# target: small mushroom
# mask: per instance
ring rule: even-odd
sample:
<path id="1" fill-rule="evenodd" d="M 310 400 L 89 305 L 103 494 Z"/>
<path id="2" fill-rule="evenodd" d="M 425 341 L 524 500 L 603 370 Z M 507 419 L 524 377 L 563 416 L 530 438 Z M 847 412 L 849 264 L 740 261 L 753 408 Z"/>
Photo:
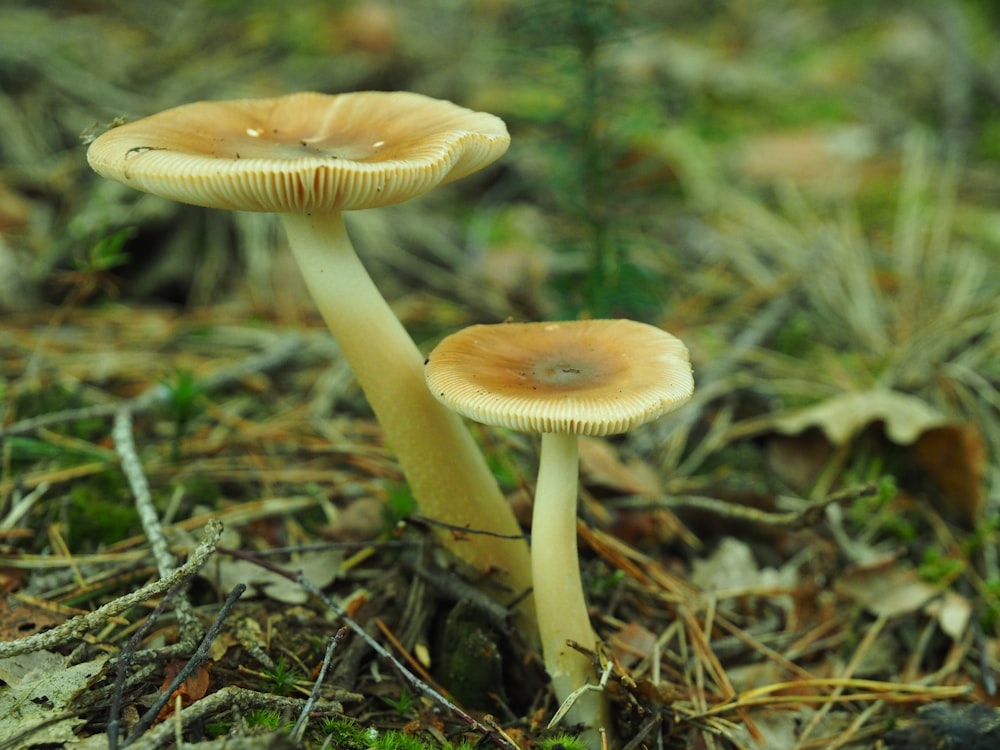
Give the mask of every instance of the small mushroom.
<path id="1" fill-rule="evenodd" d="M 490 531 L 470 541 L 450 529 L 439 534 L 442 543 L 494 585 L 499 581 L 510 600 L 530 587 L 528 551 L 515 518 L 481 454 L 461 420 L 431 397 L 424 384 L 421 354 L 375 286 L 355 252 L 344 226 L 342 211 L 396 204 L 479 170 L 500 157 L 510 144 L 506 126 L 500 118 L 410 92 L 362 92 L 336 95 L 301 93 L 276 98 L 189 103 L 110 130 L 93 141 L 86 156 L 95 172 L 140 190 L 185 203 L 215 208 L 280 213 L 291 248 L 313 298 L 359 382 L 396 455 L 423 515 L 452 526 Z M 521 604 L 522 626 L 533 621 L 530 598 Z"/>
<path id="2" fill-rule="evenodd" d="M 598 639 L 590 623 L 581 582 L 577 552 L 578 435 L 600 436 L 621 433 L 672 411 L 690 398 L 694 385 L 687 351 L 681 340 L 653 326 L 628 320 L 588 320 L 552 323 L 509 323 L 471 326 L 445 338 L 429 355 L 424 372 L 432 394 L 457 412 L 479 422 L 527 432 L 541 433 L 541 448 L 532 523 L 531 553 L 535 598 L 544 662 L 560 703 L 587 682 L 593 670 L 587 658 L 566 644 L 571 640 L 592 648 Z M 607 703 L 597 691 L 587 691 L 578 698 L 566 718 L 589 726 L 592 741 L 599 721 L 607 728 Z"/>

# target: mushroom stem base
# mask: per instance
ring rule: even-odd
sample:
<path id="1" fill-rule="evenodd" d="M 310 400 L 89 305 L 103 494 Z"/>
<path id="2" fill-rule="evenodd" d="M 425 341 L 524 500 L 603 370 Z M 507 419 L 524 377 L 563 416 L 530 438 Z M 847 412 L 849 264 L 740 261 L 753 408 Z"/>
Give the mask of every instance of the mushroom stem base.
<path id="1" fill-rule="evenodd" d="M 533 513 L 531 555 L 535 597 L 544 662 L 558 700 L 562 702 L 573 692 L 587 683 L 595 684 L 594 669 L 587 657 L 566 644 L 569 639 L 586 648 L 594 648 L 599 640 L 591 625 L 583 591 L 577 547 L 578 438 L 575 434 L 542 434 L 540 462 Z M 598 690 L 581 693 L 566 716 L 566 722 L 583 724 L 590 729 L 583 738 L 598 748 L 596 729 L 602 726 L 610 730 L 606 698 Z"/>

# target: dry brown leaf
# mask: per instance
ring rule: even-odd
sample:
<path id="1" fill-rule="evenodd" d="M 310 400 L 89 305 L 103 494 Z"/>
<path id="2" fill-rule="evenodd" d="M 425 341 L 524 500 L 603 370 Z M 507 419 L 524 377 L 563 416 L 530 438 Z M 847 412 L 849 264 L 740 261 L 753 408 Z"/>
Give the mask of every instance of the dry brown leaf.
<path id="1" fill-rule="evenodd" d="M 936 619 L 942 631 L 948 635 L 953 641 L 960 641 L 965 633 L 973 613 L 972 603 L 965 597 L 949 589 L 944 592 L 943 596 L 928 603 L 924 610 Z"/>
<path id="2" fill-rule="evenodd" d="M 298 604 L 308 600 L 308 594 L 297 582 L 257 565 L 250 560 L 224 557 L 220 557 L 209 563 L 213 578 L 221 590 L 229 591 L 236 585 L 242 583 L 271 599 L 290 604 Z M 327 586 L 338 576 L 343 558 L 342 552 L 334 550 L 322 550 L 303 553 L 287 564 L 287 568 L 300 572 L 317 586 Z"/>
<path id="3" fill-rule="evenodd" d="M 817 430 L 808 430 L 801 434 L 792 436 L 781 434 L 768 435 L 765 445 L 765 459 L 769 468 L 783 483 L 801 492 L 807 492 L 828 462 L 835 449 L 827 439 Z"/>
<path id="4" fill-rule="evenodd" d="M 852 189 L 864 175 L 867 166 L 864 162 L 870 157 L 873 149 L 871 134 L 859 128 L 846 128 L 838 130 L 811 128 L 767 133 L 749 139 L 744 143 L 741 167 L 744 173 L 752 179 L 764 182 L 790 182 L 829 193 Z"/>
<path id="5" fill-rule="evenodd" d="M 777 415 L 769 421 L 771 428 L 786 435 L 799 434 L 812 427 L 819 428 L 834 445 L 843 445 L 873 423 L 883 422 L 886 436 L 896 445 L 911 445 L 929 430 L 952 424 L 951 420 L 917 397 L 887 389 L 874 389 L 841 394 L 815 405 L 802 409 Z"/>
<path id="6" fill-rule="evenodd" d="M 945 425 L 925 431 L 914 444 L 912 456 L 942 492 L 946 511 L 954 513 L 971 526 L 976 524 L 981 518 L 986 497 L 984 483 L 987 454 L 983 440 L 977 429 L 971 424 Z"/>
<path id="7" fill-rule="evenodd" d="M 839 578 L 835 585 L 838 593 L 859 604 L 873 614 L 880 616 L 891 617 L 916 611 L 940 593 L 940 589 L 921 580 L 915 571 L 904 563 L 893 558 L 874 564 L 853 567 Z"/>
<path id="8" fill-rule="evenodd" d="M 57 611 L 54 606 L 44 606 L 20 600 L 13 595 L 7 595 L 0 598 L 0 641 L 13 641 L 65 622 L 70 615 Z"/>
<path id="9" fill-rule="evenodd" d="M 210 682 L 208 665 L 198 665 L 172 694 L 170 698 L 158 715 L 158 720 L 162 721 L 173 714 L 176 703 L 176 698 L 180 696 L 182 706 L 187 706 L 202 698 L 207 692 Z M 161 692 L 166 690 L 184 666 L 186 662 L 171 662 L 164 666 L 164 677 L 161 687 Z"/>
<path id="10" fill-rule="evenodd" d="M 581 473 L 586 483 L 590 486 L 599 485 L 622 493 L 654 496 L 661 492 L 662 484 L 653 468 L 640 462 L 631 462 L 627 464 L 621 461 L 613 446 L 607 440 L 591 437 L 581 437 L 579 441 L 579 449 Z"/>
<path id="11" fill-rule="evenodd" d="M 656 634 L 636 622 L 629 622 L 610 638 L 610 643 L 615 659 L 626 668 L 630 668 L 645 658 L 649 658 L 653 653 L 657 638 Z"/>
<path id="12" fill-rule="evenodd" d="M 955 422 L 915 396 L 884 389 L 875 389 L 843 394 L 803 409 L 776 415 L 764 422 L 764 429 L 771 429 L 780 434 L 769 441 L 768 451 L 770 466 L 794 487 L 807 486 L 821 469 L 830 452 L 814 439 L 808 439 L 809 429 L 818 429 L 834 447 L 846 444 L 871 425 L 881 423 L 886 436 L 892 443 L 909 448 L 913 458 L 940 490 L 945 508 L 972 526 L 980 519 L 985 498 L 984 485 L 986 450 L 982 437 L 973 425 Z M 795 436 L 807 442 L 798 447 L 783 436 Z"/>

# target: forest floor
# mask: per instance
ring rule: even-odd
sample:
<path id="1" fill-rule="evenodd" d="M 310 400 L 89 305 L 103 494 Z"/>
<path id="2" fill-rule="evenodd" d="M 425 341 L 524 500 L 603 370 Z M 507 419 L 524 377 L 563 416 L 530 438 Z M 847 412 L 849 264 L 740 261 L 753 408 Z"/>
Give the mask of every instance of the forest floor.
<path id="1" fill-rule="evenodd" d="M 0 393 L 0 747 L 254 747 L 421 748 L 426 746 L 573 747 L 572 727 L 548 727 L 558 708 L 531 642 L 479 600 L 477 582 L 442 553 L 435 521 L 422 516 L 355 380 L 315 310 L 271 218 L 176 205 L 99 178 L 87 169 L 84 142 L 121 115 L 133 119 L 188 100 L 373 88 L 414 89 L 503 116 L 513 135 L 511 150 L 494 167 L 414 202 L 348 217 L 350 231 L 377 283 L 422 350 L 468 323 L 625 316 L 664 327 L 690 348 L 697 390 L 684 408 L 627 436 L 581 441 L 580 560 L 593 625 L 602 639 L 592 674 L 614 709 L 613 748 L 987 748 L 1000 744 L 1000 563 L 997 456 L 1000 445 L 1000 75 L 1000 18 L 989 3 L 886 4 L 638 2 L 498 2 L 467 10 L 430 3 L 304 3 L 294 17 L 259 3 L 74 3 L 71 10 L 15 3 L 0 10 Z M 538 451 L 534 437 L 469 424 L 527 535 Z M 468 647 L 475 668 L 455 671 Z M 95 28 L 107 49 L 92 55 Z"/>

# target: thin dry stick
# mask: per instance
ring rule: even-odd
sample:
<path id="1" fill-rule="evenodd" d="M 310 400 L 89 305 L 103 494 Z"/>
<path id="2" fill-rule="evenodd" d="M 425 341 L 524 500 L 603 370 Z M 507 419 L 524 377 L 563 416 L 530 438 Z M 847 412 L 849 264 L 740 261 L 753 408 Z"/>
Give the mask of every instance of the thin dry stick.
<path id="1" fill-rule="evenodd" d="M 128 670 L 131 666 L 133 655 L 137 649 L 139 644 L 165 609 L 172 596 L 179 590 L 180 583 L 168 591 L 145 620 L 129 639 L 120 654 L 116 670 L 116 677 L 106 733 L 108 738 L 109 750 L 116 750 L 119 738 L 119 720 L 121 701 L 123 695 Z"/>
<path id="2" fill-rule="evenodd" d="M 685 717 L 690 720 L 703 720 L 750 707 L 778 705 L 797 706 L 809 704 L 824 705 L 880 700 L 887 703 L 898 704 L 952 699 L 968 695 L 973 689 L 971 685 L 936 687 L 895 683 L 882 683 L 870 680 L 854 679 L 818 678 L 820 679 L 783 682 L 752 689 L 739 694 L 732 702 L 714 705 L 703 711 L 684 710 Z M 835 694 L 816 694 L 816 688 L 834 688 Z M 846 688 L 858 688 L 861 692 L 844 694 Z M 802 689 L 800 693 L 786 692 L 794 689 Z"/>
<path id="3" fill-rule="evenodd" d="M 335 602 L 301 573 L 293 574 L 266 560 L 235 550 L 226 550 L 227 553 L 253 562 L 261 567 L 285 578 L 296 582 L 325 605 L 371 648 L 378 656 L 388 662 L 409 685 L 443 706 L 461 719 L 473 730 L 481 734 L 483 738 L 506 750 L 518 750 L 517 746 L 500 733 L 481 723 L 429 685 L 421 680 L 409 670 L 355 621 Z"/>
<path id="4" fill-rule="evenodd" d="M 884 702 L 880 700 L 876 700 L 871 703 L 856 716 L 846 729 L 839 733 L 837 738 L 828 743 L 823 745 L 824 750 L 838 750 L 846 744 L 855 740 L 860 730 L 869 719 L 883 706 Z"/>
<path id="5" fill-rule="evenodd" d="M 167 577 L 174 571 L 176 562 L 170 550 L 152 498 L 148 482 L 137 454 L 132 432 L 132 414 L 128 408 L 120 408 L 115 415 L 112 433 L 113 441 L 121 462 L 122 469 L 129 483 L 143 530 L 148 540 L 161 577 Z M 202 628 L 184 592 L 178 592 L 175 603 L 179 624 L 180 642 L 192 646 L 201 633 Z"/>
<path id="6" fill-rule="evenodd" d="M 0 522 L 0 531 L 13 529 L 24 515 L 26 515 L 31 508 L 47 491 L 51 485 L 47 482 L 43 481 L 27 494 L 23 496 L 16 494 L 7 515 Z"/>
<path id="7" fill-rule="evenodd" d="M 388 651 L 368 634 L 362 627 L 349 617 L 341 607 L 301 574 L 293 578 L 306 590 L 316 597 L 333 612 L 374 651 L 381 658 L 388 662 L 410 686 L 433 700 L 461 719 L 473 730 L 500 747 L 510 750 L 519 750 L 505 736 L 484 725 L 412 673 Z M 289 575 L 282 571 L 282 575 Z"/>
<path id="8" fill-rule="evenodd" d="M 667 497 L 630 496 L 616 502 L 614 506 L 628 509 L 665 508 L 670 510 L 687 509 L 706 511 L 724 518 L 750 522 L 766 526 L 799 529 L 815 526 L 822 518 L 827 506 L 844 504 L 860 499 L 877 495 L 879 491 L 878 483 L 867 483 L 832 493 L 817 501 L 809 502 L 801 508 L 786 512 L 767 511 L 705 496 L 693 495 L 678 495 Z"/>
<path id="9" fill-rule="evenodd" d="M 418 677 L 438 690 L 441 690 L 440 685 L 436 684 L 426 670 L 415 657 L 399 640 L 388 626 L 384 622 L 381 618 L 375 618 L 375 624 L 392 647 L 399 652 L 414 671 Z"/>
<path id="10" fill-rule="evenodd" d="M 207 657 L 210 648 L 220 632 L 223 623 L 246 588 L 245 584 L 240 583 L 235 586 L 224 601 L 212 625 L 202 640 L 196 651 L 167 687 L 162 690 L 158 698 L 136 724 L 131 733 L 125 740 L 123 744 L 128 745 L 135 741 L 142 733 L 148 729 L 174 693 L 183 682 Z"/>
<path id="11" fill-rule="evenodd" d="M 306 699 L 284 697 L 269 693 L 263 693 L 235 686 L 225 686 L 197 701 L 182 710 L 178 720 L 187 725 L 208 718 L 223 710 L 236 706 L 245 711 L 260 709 L 278 710 L 284 712 L 300 711 Z M 174 742 L 175 736 L 175 724 L 171 722 L 164 722 L 149 730 L 140 738 L 129 746 L 130 750 L 157 750 Z M 330 706 L 330 711 L 342 711 L 342 706 Z"/>
<path id="12" fill-rule="evenodd" d="M 877 618 L 859 645 L 852 659 L 845 668 L 842 677 L 850 678 L 881 632 L 888 621 L 888 616 L 880 613 Z M 800 748 L 810 735 L 816 729 L 820 722 L 828 713 L 833 704 L 829 703 L 823 706 L 812 716 L 803 729 L 796 744 L 796 749 Z M 832 697 L 837 697 L 842 693 L 844 688 L 836 687 Z"/>
<path id="13" fill-rule="evenodd" d="M 715 619 L 719 626 L 752 649 L 757 651 L 780 666 L 787 671 L 803 679 L 810 679 L 814 677 L 812 673 L 798 665 L 784 655 L 765 645 L 742 629 L 731 623 L 725 617 L 720 615 Z"/>
<path id="14" fill-rule="evenodd" d="M 622 750 L 634 750 L 639 747 L 643 740 L 651 731 L 662 723 L 662 714 L 656 713 L 643 725 L 627 744 L 622 747 Z M 658 742 L 662 743 L 662 735 L 659 735 Z"/>
<path id="15" fill-rule="evenodd" d="M 0 642 L 0 658 L 46 649 L 51 649 L 69 640 L 80 637 L 89 630 L 102 626 L 111 618 L 124 612 L 137 604 L 164 593 L 180 583 L 191 579 L 205 563 L 214 552 L 223 527 L 219 521 L 211 520 L 205 527 L 205 538 L 194 550 L 188 560 L 169 576 L 152 582 L 131 593 L 114 600 L 91 612 L 73 618 L 51 629 L 12 642 Z"/>
<path id="16" fill-rule="evenodd" d="M 333 637 L 329 640 L 321 667 L 309 696 L 300 713 L 299 717 L 290 734 L 293 740 L 298 743 L 302 741 L 310 714 L 319 697 L 324 679 L 331 663 L 333 654 L 336 648 L 346 635 L 347 627 L 341 627 Z"/>

